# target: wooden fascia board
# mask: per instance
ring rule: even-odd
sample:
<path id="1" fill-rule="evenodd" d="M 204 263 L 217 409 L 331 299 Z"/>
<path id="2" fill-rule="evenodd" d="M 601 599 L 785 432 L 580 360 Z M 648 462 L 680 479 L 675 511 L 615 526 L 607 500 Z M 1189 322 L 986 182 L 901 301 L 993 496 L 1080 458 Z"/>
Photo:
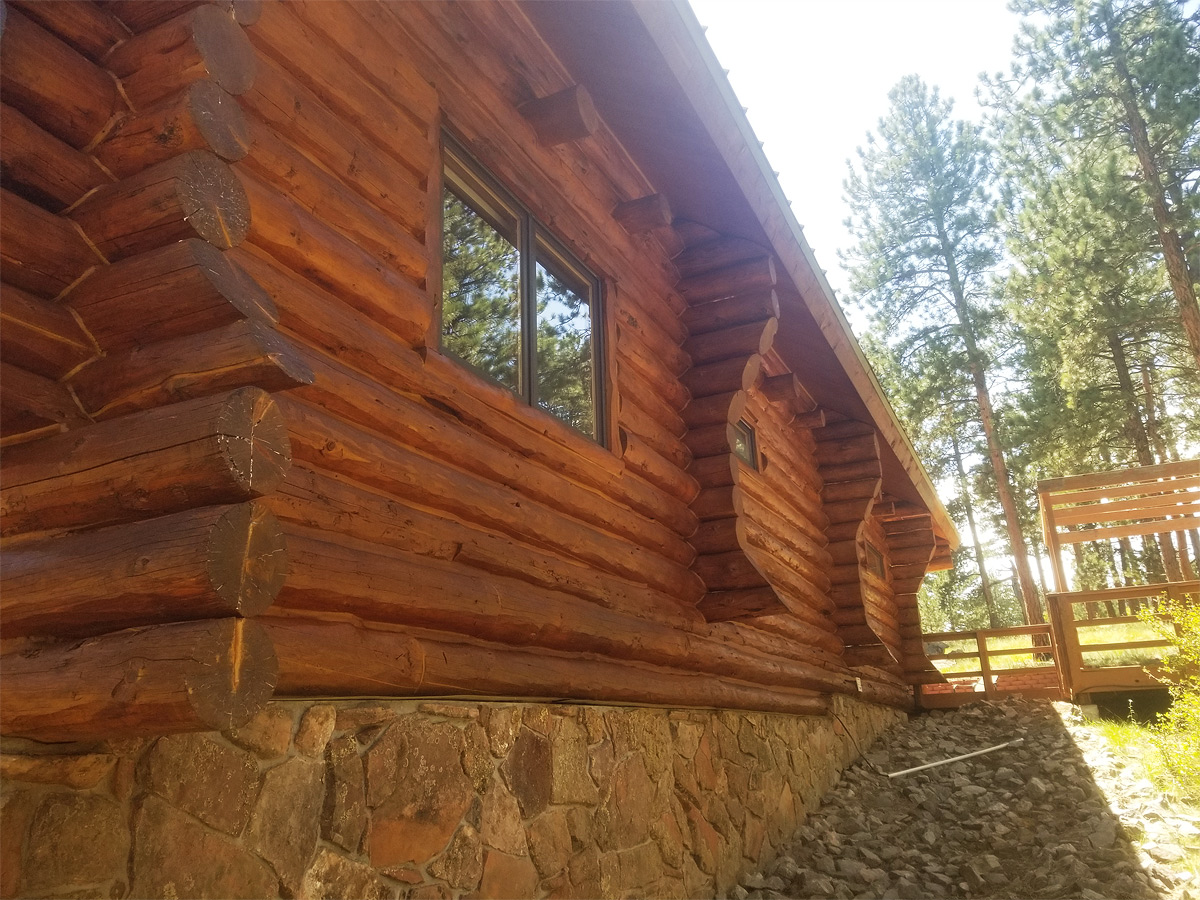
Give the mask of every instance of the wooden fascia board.
<path id="1" fill-rule="evenodd" d="M 933 517 L 937 531 L 955 548 L 960 538 L 911 442 L 883 394 L 882 389 L 854 336 L 769 164 L 737 98 L 686 0 L 631 0 L 633 8 L 681 86 L 754 213 L 788 275 L 846 373 L 859 398 Z"/>

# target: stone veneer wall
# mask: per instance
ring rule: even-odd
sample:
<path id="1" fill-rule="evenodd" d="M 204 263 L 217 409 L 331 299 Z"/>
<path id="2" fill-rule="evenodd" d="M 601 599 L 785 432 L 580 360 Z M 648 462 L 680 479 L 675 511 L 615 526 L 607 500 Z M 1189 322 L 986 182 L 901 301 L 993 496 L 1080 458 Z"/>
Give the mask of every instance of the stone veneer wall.
<path id="1" fill-rule="evenodd" d="M 247 727 L 227 732 L 183 735 L 66 750 L 23 744 L 4 746 L 0 883 L 2 897 L 335 897 L 358 898 L 709 896 L 731 889 L 739 873 L 766 862 L 857 753 L 837 720 L 747 712 L 476 702 L 274 702 Z M 862 748 L 904 716 L 901 712 L 837 697 L 834 708 Z"/>

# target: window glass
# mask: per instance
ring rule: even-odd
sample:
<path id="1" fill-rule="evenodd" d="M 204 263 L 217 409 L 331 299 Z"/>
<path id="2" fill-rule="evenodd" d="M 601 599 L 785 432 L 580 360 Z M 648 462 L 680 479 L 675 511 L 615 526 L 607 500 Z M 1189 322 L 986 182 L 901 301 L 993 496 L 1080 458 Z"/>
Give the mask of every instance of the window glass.
<path id="1" fill-rule="evenodd" d="M 746 421 L 739 421 L 735 427 L 732 447 L 734 454 L 753 468 L 758 469 L 757 450 L 754 428 Z"/>
<path id="2" fill-rule="evenodd" d="M 491 220 L 448 188 L 443 195 L 443 259 L 442 346 L 459 358 L 516 392 L 522 390 L 519 361 L 521 353 L 520 298 L 520 254 L 517 247 L 518 229 L 513 222 L 506 228 L 499 221 Z"/>
<path id="3" fill-rule="evenodd" d="M 587 285 L 569 277 L 551 262 L 539 260 L 536 267 L 537 351 L 536 369 L 537 375 L 536 397 L 538 405 L 586 434 L 595 435 L 595 424 L 593 390 L 594 378 L 590 289 Z"/>

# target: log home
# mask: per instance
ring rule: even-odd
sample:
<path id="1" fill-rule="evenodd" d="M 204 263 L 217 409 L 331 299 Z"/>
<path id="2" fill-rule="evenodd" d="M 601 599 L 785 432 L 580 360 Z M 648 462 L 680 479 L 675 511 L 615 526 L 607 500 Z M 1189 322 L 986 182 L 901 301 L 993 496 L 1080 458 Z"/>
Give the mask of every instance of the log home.
<path id="1" fill-rule="evenodd" d="M 241 729 L 287 710 L 337 709 L 339 734 L 362 698 L 481 698 L 527 711 L 547 701 L 798 717 L 833 728 L 829 713 L 910 708 L 912 683 L 928 676 L 914 597 L 925 572 L 947 564 L 955 531 L 869 369 L 731 90 L 686 3 L 635 2 L 437 3 L 71 1 L 5 3 L 2 42 L 3 514 L 3 734 L 36 745 L 208 732 L 226 750 Z M 388 857 L 374 819 L 355 848 L 379 870 Z M 288 892 L 302 883 L 261 850 Z"/>

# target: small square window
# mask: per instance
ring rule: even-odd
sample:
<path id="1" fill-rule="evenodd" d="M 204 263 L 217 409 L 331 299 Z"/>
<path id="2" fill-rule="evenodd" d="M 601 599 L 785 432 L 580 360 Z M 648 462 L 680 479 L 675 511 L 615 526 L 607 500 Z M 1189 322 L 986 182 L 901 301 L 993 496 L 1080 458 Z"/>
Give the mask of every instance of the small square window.
<path id="1" fill-rule="evenodd" d="M 743 420 L 735 424 L 732 448 L 735 455 L 744 462 L 756 470 L 759 468 L 755 432 L 753 426 Z"/>
<path id="2" fill-rule="evenodd" d="M 445 140 L 443 201 L 441 347 L 462 361 L 585 434 L 603 443 L 598 314 L 599 282 L 519 204 L 489 178 L 451 139 Z"/>
<path id="3" fill-rule="evenodd" d="M 865 552 L 865 559 L 864 566 L 867 570 L 881 579 L 886 580 L 886 572 L 885 563 L 883 555 L 879 549 L 869 542 L 865 542 L 864 548 Z"/>

